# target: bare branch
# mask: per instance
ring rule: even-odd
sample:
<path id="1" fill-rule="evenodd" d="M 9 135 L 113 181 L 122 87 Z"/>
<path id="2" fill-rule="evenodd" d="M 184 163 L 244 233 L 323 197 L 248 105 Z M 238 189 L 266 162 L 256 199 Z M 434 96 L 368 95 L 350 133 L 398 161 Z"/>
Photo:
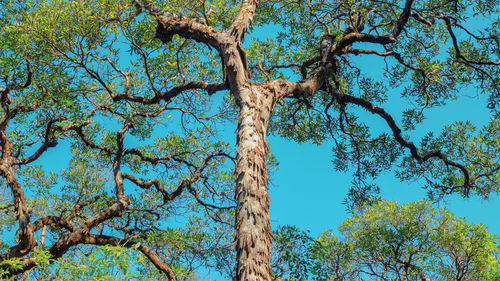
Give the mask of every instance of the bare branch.
<path id="1" fill-rule="evenodd" d="M 202 81 L 191 81 L 175 87 L 167 92 L 162 92 L 156 93 L 154 97 L 150 98 L 141 97 L 127 94 L 123 93 L 114 95 L 112 97 L 114 101 L 119 101 L 124 100 L 136 102 L 144 104 L 153 104 L 157 103 L 162 100 L 167 103 L 171 102 L 173 98 L 182 93 L 186 91 L 193 90 L 203 90 L 207 91 L 210 95 L 218 91 L 228 90 L 228 86 L 223 83 L 217 84 L 210 84 L 206 82 Z"/>
<path id="2" fill-rule="evenodd" d="M 228 30 L 229 32 L 236 42 L 242 42 L 243 39 L 254 18 L 259 1 L 257 0 L 242 0 L 242 4 L 239 13 L 231 25 Z"/>

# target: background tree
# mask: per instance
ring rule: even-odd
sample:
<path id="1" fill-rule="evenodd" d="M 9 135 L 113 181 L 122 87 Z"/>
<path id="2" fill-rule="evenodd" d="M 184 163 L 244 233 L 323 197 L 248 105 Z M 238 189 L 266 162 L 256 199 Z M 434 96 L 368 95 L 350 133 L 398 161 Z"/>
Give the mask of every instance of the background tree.
<path id="1" fill-rule="evenodd" d="M 427 201 L 420 201 L 404 205 L 387 201 L 380 201 L 371 206 L 366 206 L 356 210 L 339 228 L 340 234 L 339 239 L 328 229 L 314 239 L 307 233 L 295 227 L 286 226 L 275 231 L 276 245 L 274 268 L 275 280 L 498 280 L 499 252 L 498 236 L 489 234 L 484 224 L 468 224 L 462 219 L 457 218 L 445 209 L 436 210 Z"/>
<path id="2" fill-rule="evenodd" d="M 401 179 L 424 178 L 431 197 L 437 199 L 449 193 L 486 196 L 498 190 L 499 171 L 498 114 L 498 20 L 492 17 L 499 13 L 495 1 L 356 1 L 265 1 L 247 0 L 238 5 L 233 1 L 99 2 L 83 1 L 57 1 L 50 4 L 6 2 L 2 17 L 2 75 L 4 83 L 1 89 L 2 113 L 2 175 L 9 189 L 3 210 L 10 215 L 6 225 L 18 224 L 18 239 L 10 244 L 0 259 L 21 258 L 22 269 L 17 270 L 4 266 L 9 277 L 35 266 L 35 256 L 29 256 L 37 244 L 35 233 L 47 225 L 53 233 L 47 248 L 52 258 L 59 258 L 75 245 L 90 244 L 132 247 L 158 234 L 169 236 L 166 219 L 184 211 L 199 217 L 201 210 L 230 226 L 232 200 L 228 159 L 236 161 L 235 179 L 236 280 L 268 280 L 272 278 L 270 259 L 271 239 L 269 209 L 266 131 L 299 141 L 333 139 L 336 169 L 344 170 L 354 166 L 354 183 L 348 199 L 353 209 L 379 190 L 371 179 L 396 165 Z M 443 105 L 465 92 L 473 86 L 489 96 L 492 118 L 488 125 L 477 131 L 470 124 L 457 122 L 444 129 L 440 136 L 427 135 L 416 145 L 402 132 L 412 130 L 422 122 L 427 109 Z M 59 178 L 32 166 L 45 153 L 64 141 L 70 144 L 74 158 Z M 237 155 L 233 158 L 228 147 L 217 141 L 218 122 L 234 112 L 238 114 Z M 173 270 L 148 250 L 169 248 L 159 239 L 137 248 L 171 279 L 175 279 Z M 257 40 L 244 47 L 243 40 L 252 22 L 255 28 L 280 28 L 275 37 Z M 363 109 L 386 122 L 386 130 L 377 137 L 355 108 Z M 409 107 L 400 110 L 402 121 L 383 108 L 401 97 Z M 355 58 L 359 55 L 375 57 L 382 67 L 378 73 Z M 29 188 L 38 202 L 26 203 L 23 187 Z M 211 94 L 228 91 L 226 101 L 212 101 Z M 59 199 L 47 209 L 44 195 Z M 228 250 L 222 243 L 209 248 Z M 480 17 L 480 21 L 469 21 L 471 14 Z"/>

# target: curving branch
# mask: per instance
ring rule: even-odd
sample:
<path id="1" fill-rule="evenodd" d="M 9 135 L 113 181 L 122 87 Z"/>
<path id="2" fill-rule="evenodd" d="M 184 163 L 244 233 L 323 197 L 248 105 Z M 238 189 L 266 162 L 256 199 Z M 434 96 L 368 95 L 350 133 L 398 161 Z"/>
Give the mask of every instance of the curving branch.
<path id="1" fill-rule="evenodd" d="M 270 81 L 263 84 L 273 89 L 276 94 L 276 99 L 287 98 L 299 98 L 311 96 L 318 90 L 322 88 L 327 80 L 339 67 L 339 63 L 334 56 L 346 53 L 363 52 L 360 50 L 353 50 L 352 45 L 357 42 L 377 43 L 383 45 L 394 43 L 408 21 L 411 14 L 411 7 L 414 0 L 406 0 L 404 8 L 392 32 L 387 35 L 375 35 L 367 33 L 361 33 L 357 31 L 348 29 L 342 39 L 333 42 L 327 46 L 321 56 L 313 58 L 302 65 L 301 70 L 302 76 L 302 80 L 297 82 L 278 80 Z M 320 62 L 319 66 L 311 73 L 309 77 L 306 77 L 307 67 L 316 62 Z M 396 52 L 380 53 L 373 51 L 371 52 L 384 56 L 393 56 L 400 60 L 402 59 Z"/>
<path id="2" fill-rule="evenodd" d="M 51 147 L 55 147 L 57 145 L 57 141 L 54 137 L 54 130 L 55 132 L 54 124 L 57 122 L 62 121 L 67 119 L 64 117 L 60 117 L 50 120 L 48 123 L 45 130 L 44 141 L 44 143 L 30 156 L 26 158 L 18 159 L 14 162 L 15 165 L 19 165 L 26 164 L 30 163 L 38 159 L 47 149 Z"/>
<path id="3" fill-rule="evenodd" d="M 181 195 L 186 187 L 186 183 L 184 181 L 179 184 L 177 188 L 173 192 L 169 193 L 161 183 L 160 179 L 152 179 L 147 181 L 139 179 L 132 175 L 127 173 L 122 173 L 122 177 L 130 181 L 141 188 L 145 189 L 149 189 L 150 187 L 154 186 L 157 191 L 163 195 L 163 199 L 164 203 L 171 201 Z"/>
<path id="4" fill-rule="evenodd" d="M 221 207 L 206 203 L 199 198 L 198 193 L 192 186 L 195 182 L 204 177 L 202 173 L 208 166 L 209 168 L 210 161 L 216 157 L 227 157 L 234 161 L 233 157 L 223 152 L 219 152 L 212 154 L 205 158 L 201 166 L 196 166 L 185 161 L 176 159 L 178 155 L 155 158 L 144 156 L 141 152 L 136 149 L 130 149 L 129 152 L 140 157 L 145 161 L 149 162 L 154 165 L 161 161 L 168 160 L 173 160 L 181 162 L 196 170 L 191 178 L 182 180 L 173 192 L 169 193 L 163 185 L 160 180 L 156 178 L 148 180 L 144 180 L 137 178 L 133 175 L 128 173 L 122 173 L 121 176 L 135 184 L 141 188 L 148 189 L 153 186 L 158 192 L 162 194 L 164 203 L 166 203 L 173 200 L 179 196 L 187 189 L 195 198 L 200 204 L 206 207 L 221 209 L 228 209 L 232 207 Z"/>
<path id="5" fill-rule="evenodd" d="M 26 81 L 22 84 L 13 83 L 9 85 L 7 85 L 7 88 L 2 90 L 2 98 L 3 100 L 3 96 L 9 93 L 9 91 L 14 90 L 24 89 L 31 85 L 34 71 L 33 70 L 30 59 L 26 59 L 26 68 L 27 72 L 26 77 Z"/>
<path id="6" fill-rule="evenodd" d="M 458 44 L 457 39 L 452 28 L 450 17 L 440 14 L 436 18 L 442 19 L 445 23 L 446 28 L 452 40 L 453 46 L 455 50 L 455 55 L 458 60 L 462 60 L 467 63 L 481 65 L 500 65 L 500 61 L 495 62 L 481 61 L 472 60 L 468 58 L 465 57 L 461 52 Z"/>
<path id="7" fill-rule="evenodd" d="M 402 146 L 410 150 L 411 156 L 419 162 L 424 162 L 432 158 L 437 158 L 443 161 L 448 166 L 452 166 L 460 170 L 464 177 L 463 187 L 465 188 L 464 195 L 469 196 L 469 190 L 472 186 L 469 173 L 465 166 L 452 160 L 449 160 L 445 154 L 438 150 L 428 151 L 423 154 L 419 153 L 417 148 L 414 143 L 407 140 L 402 136 L 402 130 L 397 125 L 392 116 L 383 109 L 363 99 L 349 95 L 340 93 L 332 87 L 329 87 L 328 91 L 336 98 L 339 104 L 344 105 L 349 103 L 359 105 L 371 113 L 382 117 L 390 128 L 396 141 Z"/>
<path id="8" fill-rule="evenodd" d="M 154 97 L 150 98 L 136 96 L 124 93 L 116 94 L 112 96 L 114 101 L 131 101 L 144 104 L 156 104 L 162 100 L 166 102 L 166 103 L 170 103 L 174 97 L 186 91 L 193 90 L 204 90 L 210 95 L 216 92 L 225 90 L 229 89 L 225 83 L 214 84 L 210 84 L 206 82 L 202 81 L 191 81 L 175 87 L 170 90 L 166 92 L 162 92 L 156 93 Z"/>

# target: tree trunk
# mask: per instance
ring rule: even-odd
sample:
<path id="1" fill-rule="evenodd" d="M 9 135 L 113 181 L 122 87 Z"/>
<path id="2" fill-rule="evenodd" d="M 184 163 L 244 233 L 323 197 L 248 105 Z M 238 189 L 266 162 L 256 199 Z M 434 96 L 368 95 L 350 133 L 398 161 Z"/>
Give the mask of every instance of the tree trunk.
<path id="1" fill-rule="evenodd" d="M 265 139 L 269 116 L 274 103 L 274 97 L 268 89 L 254 84 L 248 83 L 246 87 L 239 87 L 238 94 L 240 110 L 237 134 L 237 141 L 236 186 L 235 197 L 237 202 L 236 221 L 236 239 L 235 244 L 237 255 L 237 281 L 271 281 L 270 251 L 271 241 L 271 229 L 269 217 L 269 209 L 270 201 L 267 189 L 268 173 L 266 164 L 267 146 Z"/>

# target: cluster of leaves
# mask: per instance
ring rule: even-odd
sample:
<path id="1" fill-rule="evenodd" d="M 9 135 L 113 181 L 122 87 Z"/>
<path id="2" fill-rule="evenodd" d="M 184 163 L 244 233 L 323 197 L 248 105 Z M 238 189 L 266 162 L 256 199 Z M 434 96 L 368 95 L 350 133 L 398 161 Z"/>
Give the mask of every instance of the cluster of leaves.
<path id="1" fill-rule="evenodd" d="M 54 280 L 62 281 L 65 280 L 75 280 L 75 278 L 86 280 L 156 280 L 149 278 L 144 278 L 136 271 L 135 267 L 144 266 L 147 262 L 145 257 L 134 252 L 134 246 L 130 249 L 106 245 L 106 246 L 90 248 L 82 248 L 74 255 L 65 257 L 58 260 L 50 267 L 45 266 L 35 274 L 37 279 Z"/>

